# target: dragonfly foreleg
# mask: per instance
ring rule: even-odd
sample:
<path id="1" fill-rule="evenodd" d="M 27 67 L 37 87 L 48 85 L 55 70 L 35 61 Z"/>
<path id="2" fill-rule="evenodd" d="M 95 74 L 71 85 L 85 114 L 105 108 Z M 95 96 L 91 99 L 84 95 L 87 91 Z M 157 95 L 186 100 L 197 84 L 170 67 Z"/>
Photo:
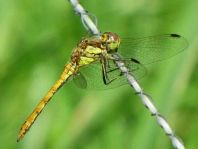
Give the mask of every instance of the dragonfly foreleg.
<path id="1" fill-rule="evenodd" d="M 107 85 L 109 84 L 117 78 L 114 78 L 110 80 L 108 76 L 108 73 L 111 71 L 115 71 L 113 70 L 107 71 L 107 69 L 109 66 L 108 61 L 105 59 L 103 59 L 101 63 L 102 63 L 102 75 L 104 84 Z"/>

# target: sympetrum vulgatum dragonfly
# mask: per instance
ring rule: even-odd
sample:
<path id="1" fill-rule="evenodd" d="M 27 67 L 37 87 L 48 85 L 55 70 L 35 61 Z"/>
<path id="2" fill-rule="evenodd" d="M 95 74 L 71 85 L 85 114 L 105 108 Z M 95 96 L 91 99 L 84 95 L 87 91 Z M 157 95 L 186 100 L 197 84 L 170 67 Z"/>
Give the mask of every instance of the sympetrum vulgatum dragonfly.
<path id="1" fill-rule="evenodd" d="M 60 77 L 57 81 L 42 99 L 34 110 L 26 120 L 22 126 L 19 133 L 17 141 L 20 141 L 24 136 L 48 102 L 49 102 L 52 97 L 64 83 L 71 79 L 75 81 L 77 85 L 85 89 L 89 84 L 94 87 L 110 88 L 118 86 L 127 83 L 127 80 L 126 80 L 116 64 L 116 61 L 122 61 L 129 70 L 129 72 L 137 78 L 141 77 L 144 73 L 144 65 L 152 63 L 158 61 L 163 60 L 175 55 L 185 49 L 187 45 L 187 43 L 185 39 L 179 35 L 175 34 L 168 34 L 156 36 L 152 36 L 143 38 L 135 39 L 127 38 L 129 39 L 124 39 L 120 38 L 117 34 L 110 32 L 105 32 L 103 34 L 83 39 L 77 46 L 72 53 L 70 61 L 66 64 L 64 69 Z M 121 58 L 117 59 L 113 57 L 113 54 L 119 54 Z M 99 72 L 96 70 L 100 69 Z"/>

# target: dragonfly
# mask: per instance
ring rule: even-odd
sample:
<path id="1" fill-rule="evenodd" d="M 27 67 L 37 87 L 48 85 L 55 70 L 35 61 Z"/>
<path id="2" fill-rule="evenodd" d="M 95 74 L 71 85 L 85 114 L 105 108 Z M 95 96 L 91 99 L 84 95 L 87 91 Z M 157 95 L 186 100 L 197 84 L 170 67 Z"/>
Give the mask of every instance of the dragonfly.
<path id="1" fill-rule="evenodd" d="M 183 51 L 187 46 L 187 42 L 184 37 L 177 34 L 167 34 L 147 37 L 141 38 L 120 38 L 120 36 L 115 33 L 111 32 L 106 32 L 99 35 L 85 38 L 80 41 L 74 49 L 71 55 L 70 60 L 65 66 L 63 71 L 59 78 L 47 93 L 41 100 L 34 110 L 27 118 L 21 127 L 18 135 L 17 142 L 21 140 L 29 130 L 44 108 L 54 95 L 64 84 L 70 80 L 74 80 L 77 85 L 82 88 L 94 87 L 111 88 L 116 87 L 127 83 L 127 80 L 116 64 L 116 61 L 122 61 L 129 70 L 130 73 L 137 79 L 142 77 L 145 73 L 145 66 L 149 64 L 169 58 Z M 119 55 L 119 57 L 114 57 L 115 54 Z"/>

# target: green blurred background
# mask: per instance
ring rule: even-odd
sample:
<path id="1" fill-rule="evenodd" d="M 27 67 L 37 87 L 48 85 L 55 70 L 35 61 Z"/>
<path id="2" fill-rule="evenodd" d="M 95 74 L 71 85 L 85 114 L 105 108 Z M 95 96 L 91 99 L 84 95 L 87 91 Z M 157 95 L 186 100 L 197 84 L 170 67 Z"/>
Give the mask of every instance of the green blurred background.
<path id="1" fill-rule="evenodd" d="M 33 0 L 29 1 L 23 0 L 1 0 L 0 3 L 0 149 L 12 149 L 16 148 L 25 149 L 99 149 L 172 149 L 171 143 L 160 127 L 157 125 L 155 120 L 141 103 L 138 97 L 134 95 L 134 91 L 128 86 L 123 86 L 115 89 L 100 91 L 81 90 L 70 83 L 61 88 L 34 124 L 23 140 L 18 143 L 16 141 L 19 129 L 24 120 L 32 111 L 39 101 L 58 78 L 65 64 L 69 59 L 72 49 L 81 38 L 87 34 L 79 18 L 74 12 L 68 1 L 62 0 L 57 1 L 51 0 Z M 139 37 L 158 34 L 171 33 L 177 33 L 183 35 L 189 42 L 189 48 L 175 57 L 170 59 L 153 65 L 149 69 L 149 74 L 139 81 L 146 93 L 153 97 L 153 100 L 161 113 L 167 118 L 177 135 L 181 137 L 188 149 L 198 149 L 198 72 L 197 68 L 198 62 L 198 0 L 134 0 L 100 0 L 96 1 L 86 0 L 82 0 L 81 2 L 89 12 L 95 14 L 98 20 L 98 25 L 102 31 L 112 31 L 117 33 L 126 37 Z"/>

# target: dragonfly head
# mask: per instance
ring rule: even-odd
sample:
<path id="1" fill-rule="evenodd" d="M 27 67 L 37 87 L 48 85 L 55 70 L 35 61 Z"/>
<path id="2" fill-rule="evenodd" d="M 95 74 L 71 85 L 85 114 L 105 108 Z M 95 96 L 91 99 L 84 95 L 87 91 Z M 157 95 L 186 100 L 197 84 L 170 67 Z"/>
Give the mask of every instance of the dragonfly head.
<path id="1" fill-rule="evenodd" d="M 119 48 L 120 40 L 120 39 L 118 35 L 114 33 L 110 32 L 106 32 L 104 33 L 100 36 L 101 40 L 105 47 L 106 45 L 107 49 L 107 52 L 111 52 L 109 53 L 113 52 L 117 52 L 118 46 Z"/>

